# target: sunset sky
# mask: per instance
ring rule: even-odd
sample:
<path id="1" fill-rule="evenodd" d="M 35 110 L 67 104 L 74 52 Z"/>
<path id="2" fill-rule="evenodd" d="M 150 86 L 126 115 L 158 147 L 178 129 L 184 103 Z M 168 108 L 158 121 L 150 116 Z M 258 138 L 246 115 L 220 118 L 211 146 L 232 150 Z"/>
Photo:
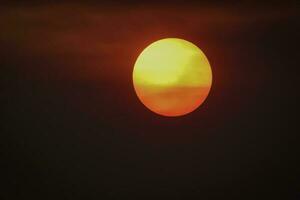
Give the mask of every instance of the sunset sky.
<path id="1" fill-rule="evenodd" d="M 2 181 L 6 187 L 0 191 L 0 199 L 21 199 L 37 197 L 41 199 L 115 199 L 127 198 L 137 199 L 210 199 L 214 197 L 237 197 L 241 199 L 276 196 L 299 198 L 299 188 L 292 183 L 298 179 L 294 170 L 298 167 L 293 163 L 297 157 L 292 143 L 294 130 L 297 86 L 295 70 L 299 67 L 299 5 L 294 1 L 278 3 L 242 2 L 232 1 L 228 4 L 207 1 L 202 3 L 173 1 L 160 2 L 132 1 L 111 3 L 68 1 L 38 3 L 32 0 L 25 3 L 12 3 L 8 1 L 0 6 L 0 28 L 1 112 L 4 119 L 1 123 L 0 150 L 5 154 L 1 159 L 4 163 Z M 148 45 L 157 40 L 168 37 L 183 38 L 200 47 L 208 58 L 213 71 L 213 84 L 209 95 L 199 111 L 177 118 L 167 118 L 148 111 L 136 96 L 132 80 L 133 67 L 138 56 Z"/>

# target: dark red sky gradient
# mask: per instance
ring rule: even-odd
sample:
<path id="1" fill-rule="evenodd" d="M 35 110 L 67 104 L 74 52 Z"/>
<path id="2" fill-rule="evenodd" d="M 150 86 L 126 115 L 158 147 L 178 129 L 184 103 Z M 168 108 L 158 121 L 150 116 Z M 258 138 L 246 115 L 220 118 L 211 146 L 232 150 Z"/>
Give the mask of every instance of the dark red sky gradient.
<path id="1" fill-rule="evenodd" d="M 20 199 L 36 197 L 44 199 L 118 199 L 126 197 L 144 199 L 191 199 L 204 199 L 239 196 L 243 199 L 259 199 L 260 194 L 288 197 L 297 197 L 293 183 L 295 179 L 293 160 L 295 160 L 291 136 L 296 102 L 296 71 L 298 67 L 299 39 L 297 28 L 299 24 L 299 7 L 296 2 L 272 3 L 238 3 L 234 1 L 230 4 L 220 3 L 190 3 L 175 1 L 146 3 L 136 1 L 125 3 L 99 3 L 92 1 L 85 3 L 35 3 L 7 3 L 0 6 L 0 28 L 1 108 L 5 119 L 2 123 L 3 131 L 0 139 L 5 161 L 4 170 L 8 176 L 3 179 L 7 188 L 0 195 L 7 199 L 11 196 Z M 209 59 L 213 73 L 213 85 L 207 100 L 197 111 L 180 118 L 166 118 L 152 113 L 140 103 L 134 91 L 132 83 L 132 73 L 134 62 L 141 51 L 151 42 L 168 37 L 179 37 L 190 41 L 200 47 Z"/>
<path id="2" fill-rule="evenodd" d="M 2 42 L 10 48 L 18 48 L 19 52 L 25 56 L 47 57 L 55 61 L 68 62 L 64 65 L 58 65 L 56 71 L 68 73 L 61 74 L 62 78 L 92 80 L 106 79 L 114 82 L 126 79 L 137 56 L 146 45 L 158 39 L 169 37 L 181 37 L 197 43 L 210 58 L 211 62 L 218 62 L 226 54 L 235 54 L 237 50 L 231 45 L 239 45 L 242 35 L 252 31 L 248 44 L 258 37 L 260 33 L 268 29 L 278 21 L 283 21 L 296 16 L 296 9 L 288 7 L 253 8 L 228 6 L 220 7 L 213 5 L 196 6 L 181 5 L 179 10 L 177 5 L 122 6 L 116 7 L 112 5 L 106 7 L 64 3 L 56 5 L 43 5 L 23 7 L 16 7 L 8 6 L 3 8 L 1 14 L 2 29 L 1 34 Z M 217 74 L 219 65 L 213 66 Z"/>

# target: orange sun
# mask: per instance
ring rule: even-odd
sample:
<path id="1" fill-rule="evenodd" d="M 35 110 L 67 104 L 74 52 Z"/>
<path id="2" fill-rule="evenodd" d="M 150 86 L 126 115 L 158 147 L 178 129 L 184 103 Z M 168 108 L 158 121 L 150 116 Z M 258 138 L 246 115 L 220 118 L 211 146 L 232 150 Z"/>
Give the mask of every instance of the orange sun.
<path id="1" fill-rule="evenodd" d="M 159 40 L 149 45 L 139 56 L 134 66 L 133 75 L 133 82 L 136 93 L 138 97 L 147 108 L 156 113 L 165 116 L 179 116 L 187 114 L 193 111 L 203 103 L 207 96 L 210 90 L 212 82 L 212 74 L 210 65 L 204 53 L 195 45 L 185 40 L 174 38 L 167 38 L 165 39 Z"/>

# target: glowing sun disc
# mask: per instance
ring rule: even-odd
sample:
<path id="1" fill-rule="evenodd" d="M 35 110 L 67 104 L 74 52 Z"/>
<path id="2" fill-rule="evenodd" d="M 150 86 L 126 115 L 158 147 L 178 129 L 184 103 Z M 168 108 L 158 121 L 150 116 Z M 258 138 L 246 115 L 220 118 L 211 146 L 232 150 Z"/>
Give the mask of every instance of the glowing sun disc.
<path id="1" fill-rule="evenodd" d="M 176 38 L 166 38 L 155 42 L 146 47 L 138 57 L 134 66 L 133 75 L 133 82 L 135 91 L 138 97 L 147 108 L 156 113 L 165 116 L 179 116 L 187 114 L 193 111 L 201 105 L 207 97 L 211 87 L 212 81 L 212 73 L 210 65 L 204 53 L 195 45 L 185 40 Z"/>

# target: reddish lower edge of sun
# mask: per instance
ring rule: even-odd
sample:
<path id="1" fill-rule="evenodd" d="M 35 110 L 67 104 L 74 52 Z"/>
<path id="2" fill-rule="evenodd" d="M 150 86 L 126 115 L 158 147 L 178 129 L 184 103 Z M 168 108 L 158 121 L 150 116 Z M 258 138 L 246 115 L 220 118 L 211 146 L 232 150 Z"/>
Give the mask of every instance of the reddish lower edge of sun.
<path id="1" fill-rule="evenodd" d="M 135 92 L 142 103 L 150 110 L 160 115 L 172 117 L 185 115 L 195 110 L 204 102 L 208 95 L 212 84 L 212 74 L 210 65 L 204 53 L 195 45 L 185 40 L 174 38 L 168 38 L 159 40 L 149 45 L 138 57 L 133 70 L 133 81 Z"/>

